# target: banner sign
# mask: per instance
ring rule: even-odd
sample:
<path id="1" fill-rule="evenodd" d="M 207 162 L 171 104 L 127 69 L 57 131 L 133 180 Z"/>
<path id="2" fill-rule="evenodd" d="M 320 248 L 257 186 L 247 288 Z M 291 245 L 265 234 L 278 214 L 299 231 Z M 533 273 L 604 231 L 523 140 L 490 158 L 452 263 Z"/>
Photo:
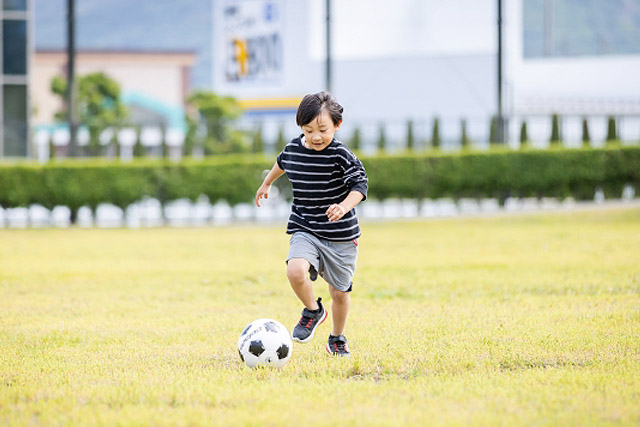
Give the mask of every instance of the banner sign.
<path id="1" fill-rule="evenodd" d="M 282 34 L 283 20 L 281 15 L 282 9 L 280 0 L 226 0 L 223 7 L 223 38 L 225 53 L 225 80 L 230 83 L 273 83 L 281 79 L 283 71 L 283 57 Z"/>

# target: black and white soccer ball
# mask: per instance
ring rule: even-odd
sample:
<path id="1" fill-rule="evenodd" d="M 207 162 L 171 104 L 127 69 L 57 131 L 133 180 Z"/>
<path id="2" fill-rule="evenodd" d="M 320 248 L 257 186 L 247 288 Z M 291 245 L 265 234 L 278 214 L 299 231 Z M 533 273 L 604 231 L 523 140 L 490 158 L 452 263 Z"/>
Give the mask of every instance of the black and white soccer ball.
<path id="1" fill-rule="evenodd" d="M 278 368 L 282 368 L 289 360 L 291 356 L 293 347 L 291 337 L 288 330 L 279 322 L 275 320 L 266 318 L 262 318 L 251 322 L 242 332 L 238 340 L 238 350 L 241 358 L 248 367 L 265 366 L 272 366 Z"/>

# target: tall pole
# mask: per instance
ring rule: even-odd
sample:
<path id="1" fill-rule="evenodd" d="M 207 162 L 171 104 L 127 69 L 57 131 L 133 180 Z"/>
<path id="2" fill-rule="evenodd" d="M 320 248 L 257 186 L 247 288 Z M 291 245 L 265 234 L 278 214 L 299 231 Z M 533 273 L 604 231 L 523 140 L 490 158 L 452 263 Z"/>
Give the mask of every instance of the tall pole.
<path id="1" fill-rule="evenodd" d="M 331 0 L 326 0 L 326 54 L 325 87 L 326 91 L 331 92 L 332 88 L 332 66 L 331 43 Z"/>
<path id="2" fill-rule="evenodd" d="M 76 136 L 77 126 L 75 114 L 75 51 L 75 0 L 67 0 L 67 94 L 66 92 L 69 133 L 68 155 L 72 157 L 77 156 L 77 140 Z"/>
<path id="3" fill-rule="evenodd" d="M 503 114 L 503 106 L 502 102 L 503 98 L 502 92 L 503 82 L 502 83 L 503 78 L 502 74 L 503 70 L 503 37 L 502 8 L 502 0 L 497 0 L 497 14 L 498 36 L 497 65 L 497 138 L 496 142 L 501 143 L 506 142 L 505 133 L 505 122 Z"/>

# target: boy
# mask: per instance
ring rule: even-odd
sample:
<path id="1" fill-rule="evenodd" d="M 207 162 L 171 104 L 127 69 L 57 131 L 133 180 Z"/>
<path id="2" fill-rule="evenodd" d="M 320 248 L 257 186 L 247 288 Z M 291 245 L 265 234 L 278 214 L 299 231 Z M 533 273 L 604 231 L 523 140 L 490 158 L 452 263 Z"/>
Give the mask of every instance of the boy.
<path id="1" fill-rule="evenodd" d="M 267 198 L 271 185 L 277 178 L 286 173 L 293 187 L 293 202 L 286 233 L 292 234 L 287 262 L 287 276 L 293 290 L 304 306 L 300 320 L 293 330 L 292 340 L 304 343 L 312 339 L 316 329 L 328 316 L 319 298 L 315 300 L 311 282 L 317 279 L 318 274 L 328 282 L 332 303 L 333 326 L 326 348 L 331 355 L 350 356 L 344 331 L 349 310 L 353 276 L 355 271 L 360 230 L 354 207 L 367 196 L 368 179 L 362 164 L 348 148 L 334 137 L 342 122 L 343 107 L 327 92 L 305 95 L 297 109 L 296 122 L 304 133 L 291 141 L 277 157 L 276 162 L 257 191 L 255 201 L 259 208 L 261 198 Z"/>

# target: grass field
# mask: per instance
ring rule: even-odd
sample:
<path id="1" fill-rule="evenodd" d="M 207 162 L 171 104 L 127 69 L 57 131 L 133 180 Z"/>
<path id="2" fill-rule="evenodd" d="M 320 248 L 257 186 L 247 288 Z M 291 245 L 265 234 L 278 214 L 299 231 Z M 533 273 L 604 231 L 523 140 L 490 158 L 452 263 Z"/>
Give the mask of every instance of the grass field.
<path id="1" fill-rule="evenodd" d="M 331 320 L 322 325 L 312 343 L 296 345 L 290 363 L 282 370 L 245 368 L 237 355 L 236 339 L 246 324 L 259 317 L 273 317 L 291 328 L 302 310 L 285 278 L 284 260 L 289 244 L 282 227 L 241 226 L 199 229 L 89 230 L 0 230 L 0 425 L 618 425 L 640 425 L 640 209 L 622 208 L 582 212 L 509 217 L 364 224 L 348 329 L 352 358 L 333 359 L 323 351 Z M 314 285 L 318 295 L 329 299 L 325 283 Z"/>

